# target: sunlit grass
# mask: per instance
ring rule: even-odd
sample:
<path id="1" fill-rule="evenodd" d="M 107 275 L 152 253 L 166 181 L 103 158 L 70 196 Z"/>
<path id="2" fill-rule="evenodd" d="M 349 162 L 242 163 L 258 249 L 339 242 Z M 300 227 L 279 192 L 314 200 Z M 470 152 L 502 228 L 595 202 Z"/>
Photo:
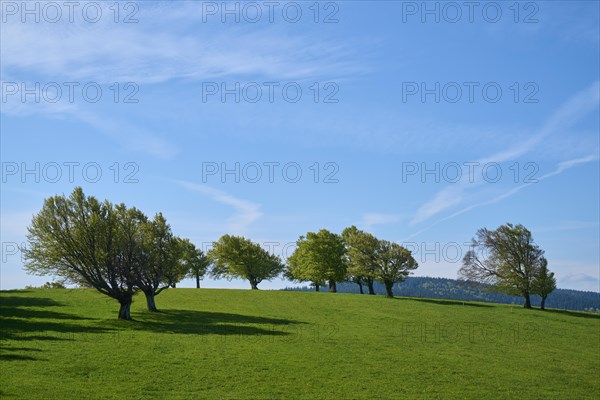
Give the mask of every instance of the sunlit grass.
<path id="1" fill-rule="evenodd" d="M 82 399 L 303 398 L 307 399 L 396 398 L 598 398 L 600 391 L 600 320 L 597 315 L 559 311 L 544 312 L 494 304 L 343 294 L 243 290 L 169 289 L 156 298 L 160 313 L 147 313 L 143 297 L 136 297 L 132 309 L 133 321 L 117 321 L 118 303 L 89 290 L 53 290 L 0 292 L 1 325 L 0 390 L 1 398 L 46 399 Z"/>

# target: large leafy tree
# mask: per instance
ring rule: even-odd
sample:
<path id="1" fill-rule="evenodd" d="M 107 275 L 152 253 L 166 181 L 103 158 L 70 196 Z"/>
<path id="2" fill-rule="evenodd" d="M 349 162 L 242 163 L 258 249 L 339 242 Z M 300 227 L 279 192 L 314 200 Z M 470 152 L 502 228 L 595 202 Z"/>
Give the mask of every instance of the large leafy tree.
<path id="1" fill-rule="evenodd" d="M 376 279 L 385 285 L 387 297 L 393 298 L 393 287 L 394 283 L 400 282 L 404 281 L 411 271 L 417 268 L 418 264 L 412 256 L 411 252 L 407 249 L 401 246 L 396 243 L 385 240 L 380 240 L 375 254 L 375 261 L 377 268 Z"/>
<path id="2" fill-rule="evenodd" d="M 343 281 L 347 272 L 346 259 L 346 249 L 342 237 L 325 229 L 322 229 L 317 232 L 308 232 L 306 236 L 301 236 L 297 242 L 297 247 L 292 255 L 288 259 L 288 275 L 299 281 L 307 281 L 311 282 L 316 286 L 323 284 L 325 282 L 329 282 L 329 291 L 336 292 L 336 282 Z"/>
<path id="3" fill-rule="evenodd" d="M 155 297 L 168 288 L 173 286 L 187 274 L 186 257 L 186 242 L 173 234 L 163 215 L 159 213 L 150 221 L 146 221 L 143 226 L 143 233 L 141 239 L 146 257 L 136 276 L 136 285 L 145 295 L 149 311 L 157 311 Z"/>
<path id="4" fill-rule="evenodd" d="M 540 264 L 539 270 L 535 276 L 533 282 L 532 293 L 541 296 L 541 302 L 540 307 L 543 311 L 545 308 L 545 302 L 549 294 L 556 289 L 556 280 L 554 276 L 554 273 L 549 271 L 547 265 L 548 264 L 546 259 L 543 259 Z"/>
<path id="5" fill-rule="evenodd" d="M 248 280 L 253 290 L 258 289 L 258 284 L 264 280 L 269 280 L 279 275 L 283 269 L 283 265 L 279 257 L 269 253 L 258 244 L 240 236 L 224 235 L 214 244 L 212 249 L 208 252 L 208 256 L 214 265 L 211 271 L 211 275 L 217 279 L 221 277 L 234 278 L 240 278 Z"/>
<path id="6" fill-rule="evenodd" d="M 77 187 L 70 196 L 54 196 L 46 199 L 40 212 L 34 216 L 28 230 L 28 245 L 24 252 L 26 270 L 32 274 L 58 276 L 72 283 L 83 284 L 94 288 L 101 293 L 115 299 L 120 303 L 119 318 L 130 319 L 130 307 L 134 292 L 136 272 L 145 257 L 139 243 L 139 226 L 145 218 L 137 209 L 128 209 L 123 205 L 115 207 L 107 201 L 101 202 L 91 196 L 86 196 L 82 189 Z"/>
<path id="7" fill-rule="evenodd" d="M 363 294 L 362 284 L 366 283 L 370 296 L 375 294 L 373 283 L 377 275 L 377 266 L 375 258 L 379 243 L 378 239 L 373 235 L 360 230 L 353 226 L 344 229 L 342 235 L 347 251 L 347 273 L 350 280 L 358 284 L 360 289 L 360 293 Z"/>
<path id="8" fill-rule="evenodd" d="M 463 259 L 463 265 L 459 271 L 459 277 L 465 280 L 491 284 L 494 289 L 508 294 L 522 296 L 524 300 L 524 308 L 531 308 L 530 296 L 533 292 L 533 282 L 540 268 L 545 261 L 544 252 L 533 240 L 531 232 L 522 225 L 513 225 L 509 223 L 501 226 L 494 230 L 489 230 L 485 228 L 479 229 L 472 243 L 472 249 L 468 251 Z"/>

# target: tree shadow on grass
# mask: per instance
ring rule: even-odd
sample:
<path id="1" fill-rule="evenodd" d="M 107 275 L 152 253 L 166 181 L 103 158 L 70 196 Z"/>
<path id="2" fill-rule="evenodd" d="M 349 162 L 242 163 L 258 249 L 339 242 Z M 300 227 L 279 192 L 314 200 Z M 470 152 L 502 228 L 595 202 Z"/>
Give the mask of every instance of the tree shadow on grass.
<path id="1" fill-rule="evenodd" d="M 130 322 L 126 328 L 163 333 L 169 333 L 199 335 L 215 334 L 220 335 L 239 335 L 256 336 L 260 335 L 273 336 L 281 336 L 290 334 L 284 327 L 299 324 L 305 324 L 302 322 L 288 319 L 263 317 L 228 313 L 188 310 L 161 310 L 160 312 L 137 315 L 135 320 Z"/>
<path id="2" fill-rule="evenodd" d="M 52 307 L 63 306 L 63 304 L 59 303 L 54 300 L 49 298 L 39 297 L 10 296 L 4 296 L 0 296 L 0 308 L 2 309 L 2 313 L 4 313 L 5 309 L 17 307 Z M 7 291 L 4 291 L 0 293 L 7 293 Z"/>
<path id="3" fill-rule="evenodd" d="M 32 354 L 20 354 L 24 352 L 34 353 L 42 351 L 38 349 L 26 347 L 17 347 L 11 346 L 17 342 L 54 341 L 76 340 L 83 335 L 112 331 L 112 329 L 103 328 L 78 324 L 71 321 L 88 321 L 93 319 L 46 309 L 46 307 L 59 307 L 64 305 L 50 298 L 36 297 L 2 296 L 0 300 L 0 360 L 37 360 Z"/>
<path id="4" fill-rule="evenodd" d="M 4 354 L 4 349 L 3 351 L 0 355 L 0 360 L 7 361 L 37 361 L 40 359 L 31 356 L 18 354 Z"/>
<path id="5" fill-rule="evenodd" d="M 37 360 L 39 359 L 26 353 L 35 353 L 42 352 L 42 350 L 33 348 L 21 347 L 8 347 L 2 346 L 0 349 L 0 360 L 5 360 L 9 361 L 16 360 Z M 25 354 L 21 353 L 25 352 Z"/>
<path id="6" fill-rule="evenodd" d="M 9 293 L 27 293 L 32 291 L 28 289 L 11 289 L 9 290 L 0 290 L 0 294 Z"/>
<path id="7" fill-rule="evenodd" d="M 495 306 L 492 305 L 470 302 L 468 301 L 456 300 L 436 299 L 422 298 L 406 297 L 402 297 L 396 298 L 394 299 L 403 300 L 409 300 L 430 303 L 442 305 L 462 306 L 477 307 L 490 308 Z"/>
<path id="8" fill-rule="evenodd" d="M 552 309 L 547 309 L 542 312 L 559 314 L 582 318 L 600 319 L 600 314 L 596 314 L 583 312 L 564 310 Z"/>

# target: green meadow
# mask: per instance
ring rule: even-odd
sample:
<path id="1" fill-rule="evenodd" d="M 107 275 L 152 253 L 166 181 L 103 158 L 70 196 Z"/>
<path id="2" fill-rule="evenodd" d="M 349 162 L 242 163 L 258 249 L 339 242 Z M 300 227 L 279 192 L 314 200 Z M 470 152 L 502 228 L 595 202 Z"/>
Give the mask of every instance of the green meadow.
<path id="1" fill-rule="evenodd" d="M 382 399 L 415 398 L 497 399 L 502 398 L 555 399 L 599 399 L 600 392 L 600 315 L 555 310 L 541 311 L 500 304 L 329 293 L 270 291 L 187 289 L 164 290 L 157 298 L 158 313 L 148 313 L 143 296 L 135 296 L 132 308 L 132 321 L 117 320 L 118 303 L 89 289 L 38 289 L 0 292 L 0 397 L 4 399 L 269 399 Z"/>

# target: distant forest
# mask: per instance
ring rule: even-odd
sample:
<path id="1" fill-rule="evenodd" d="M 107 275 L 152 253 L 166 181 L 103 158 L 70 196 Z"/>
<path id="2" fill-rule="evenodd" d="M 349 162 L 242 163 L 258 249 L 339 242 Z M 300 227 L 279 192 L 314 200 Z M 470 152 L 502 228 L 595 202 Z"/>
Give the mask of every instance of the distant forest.
<path id="1" fill-rule="evenodd" d="M 523 301 L 522 297 L 507 295 L 490 290 L 489 286 L 444 278 L 418 277 L 408 277 L 405 282 L 394 284 L 394 294 L 398 296 L 463 300 L 501 303 L 522 305 Z M 596 292 L 572 290 L 568 289 L 556 289 L 548 297 L 546 301 L 546 307 L 560 309 L 594 312 L 600 312 L 600 293 Z M 345 282 L 337 284 L 337 292 L 359 293 L 358 284 Z M 283 290 L 304 291 L 315 291 L 314 287 L 304 286 L 300 287 L 287 287 Z M 374 283 L 375 292 L 382 295 L 386 294 L 384 284 Z M 539 296 L 531 296 L 532 306 L 538 307 L 541 300 Z"/>

